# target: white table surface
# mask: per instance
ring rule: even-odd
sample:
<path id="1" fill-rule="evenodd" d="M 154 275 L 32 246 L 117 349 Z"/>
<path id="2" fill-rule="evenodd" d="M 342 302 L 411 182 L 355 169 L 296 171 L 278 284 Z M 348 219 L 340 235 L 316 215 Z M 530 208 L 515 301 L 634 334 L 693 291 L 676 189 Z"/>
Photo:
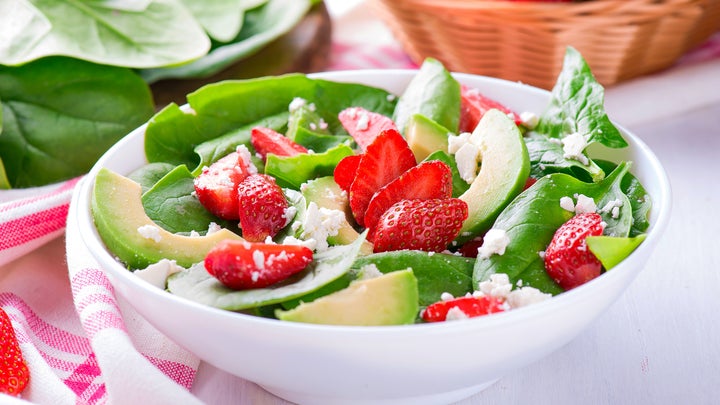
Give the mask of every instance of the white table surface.
<path id="1" fill-rule="evenodd" d="M 671 70 L 623 84 L 607 90 L 606 107 L 610 116 L 643 139 L 656 154 L 666 169 L 673 189 L 672 217 L 665 235 L 646 268 L 618 301 L 587 330 L 570 343 L 545 359 L 508 375 L 484 391 L 459 403 L 464 405 L 489 404 L 715 404 L 720 393 L 720 244 L 720 216 L 717 211 L 720 199 L 720 61 Z M 192 392 L 209 404 L 256 404 L 283 405 L 289 403 L 268 393 L 257 386 L 202 363 Z M 346 4 L 332 0 L 327 2 L 336 21 L 334 35 L 351 42 L 355 29 L 371 16 L 358 0 Z M 375 36 L 386 42 L 389 35 L 374 23 Z M 362 36 L 367 40 L 368 30 Z"/>

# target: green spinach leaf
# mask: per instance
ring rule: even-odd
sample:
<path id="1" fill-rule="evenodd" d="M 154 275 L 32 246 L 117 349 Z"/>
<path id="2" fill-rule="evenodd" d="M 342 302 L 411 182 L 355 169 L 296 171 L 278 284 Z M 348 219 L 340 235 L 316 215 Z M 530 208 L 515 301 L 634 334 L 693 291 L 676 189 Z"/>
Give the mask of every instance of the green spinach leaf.
<path id="1" fill-rule="evenodd" d="M 138 75 L 126 68 L 103 66 L 67 57 L 51 57 L 16 67 L 0 66 L 0 99 L 2 99 L 3 131 L 0 137 L 0 156 L 11 185 L 19 188 L 43 185 L 71 178 L 86 173 L 100 156 L 119 139 L 146 121 L 155 112 L 149 88 Z"/>
<path id="2" fill-rule="evenodd" d="M 3 29 L 0 39 L 0 65 L 19 65 L 48 56 L 62 55 L 106 65 L 139 68 L 147 68 L 173 65 L 196 59 L 206 54 L 210 47 L 210 42 L 205 32 L 192 15 L 180 2 L 169 0 L 151 0 L 140 10 L 129 7 L 114 7 L 106 2 L 75 0 L 16 0 L 13 7 L 4 7 L 0 15 L 0 25 Z"/>
<path id="3" fill-rule="evenodd" d="M 619 200 L 621 204 L 616 218 L 608 212 L 602 214 L 607 225 L 603 234 L 621 237 L 628 236 L 632 223 L 632 208 L 621 188 L 621 183 L 629 168 L 629 163 L 622 163 L 602 181 L 594 183 L 583 182 L 569 175 L 561 173 L 551 174 L 540 179 L 532 186 L 519 195 L 500 215 L 492 228 L 506 230 L 510 242 L 503 255 L 493 255 L 486 259 L 477 259 L 473 276 L 474 285 L 486 280 L 494 273 L 507 273 L 513 285 L 522 279 L 523 284 L 535 287 L 546 293 L 557 294 L 563 291 L 547 274 L 540 254 L 545 250 L 556 230 L 574 214 L 560 207 L 560 198 L 565 197 L 576 198 L 577 193 L 593 198 L 599 208 L 614 200 Z"/>
<path id="4" fill-rule="evenodd" d="M 238 35 L 243 24 L 244 16 L 246 11 L 260 6 L 269 0 L 206 0 L 202 1 L 192 0 L 181 0 L 183 4 L 187 7 L 212 39 L 221 42 L 229 42 Z"/>
<path id="5" fill-rule="evenodd" d="M 279 156 L 272 154 L 268 154 L 265 166 L 265 173 L 274 177 L 280 186 L 299 190 L 301 185 L 309 180 L 325 176 L 331 176 L 339 161 L 345 157 L 354 154 L 353 150 L 345 144 L 341 144 L 323 153 L 305 153 L 292 156 Z"/>

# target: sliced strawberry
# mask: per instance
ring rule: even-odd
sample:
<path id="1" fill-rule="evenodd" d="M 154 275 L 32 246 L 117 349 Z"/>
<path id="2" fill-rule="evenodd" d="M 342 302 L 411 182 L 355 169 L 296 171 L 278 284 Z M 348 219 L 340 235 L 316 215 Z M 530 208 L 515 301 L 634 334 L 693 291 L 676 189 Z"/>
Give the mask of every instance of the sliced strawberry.
<path id="1" fill-rule="evenodd" d="M 349 196 L 349 205 L 359 225 L 364 226 L 364 215 L 369 203 L 375 192 L 398 177 L 417 163 L 413 153 L 405 140 L 397 130 L 390 129 L 382 132 L 369 146 L 359 162 L 356 176 L 350 187 Z"/>
<path id="2" fill-rule="evenodd" d="M 397 131 L 397 128 L 392 119 L 384 115 L 367 110 L 361 107 L 351 107 L 343 110 L 339 113 L 338 118 L 345 129 L 351 135 L 362 151 L 365 151 L 367 148 L 381 132 L 387 129 L 393 129 Z"/>
<path id="3" fill-rule="evenodd" d="M 456 198 L 445 198 L 443 199 L 413 200 L 402 200 L 391 206 L 379 219 L 374 229 L 373 240 L 375 252 L 391 251 L 408 249 L 438 252 L 444 251 L 449 243 L 458 235 L 464 221 L 468 215 L 468 207 L 464 201 Z"/>
<path id="4" fill-rule="evenodd" d="M 18 341 L 10 319 L 4 309 L 0 308 L 0 393 L 14 396 L 18 396 L 25 388 L 29 382 L 30 374 L 20 349 Z"/>
<path id="5" fill-rule="evenodd" d="M 459 132 L 472 132 L 478 124 L 483 115 L 489 110 L 495 108 L 509 115 L 519 126 L 522 122 L 518 114 L 498 102 L 487 97 L 481 94 L 477 89 L 468 87 L 464 85 L 461 88 L 461 113 L 459 127 Z"/>
<path id="6" fill-rule="evenodd" d="M 238 213 L 243 238 L 252 242 L 264 241 L 268 236 L 273 237 L 293 218 L 286 218 L 289 205 L 282 190 L 273 177 L 263 174 L 251 174 L 238 185 Z"/>
<path id="7" fill-rule="evenodd" d="M 537 182 L 537 179 L 533 177 L 528 177 L 523 188 L 523 190 L 525 190 L 529 188 Z"/>
<path id="8" fill-rule="evenodd" d="M 472 296 L 466 296 L 443 301 L 439 301 L 428 306 L 421 314 L 423 320 L 427 322 L 440 322 L 448 320 L 448 313 L 452 310 L 452 319 L 458 319 L 476 317 L 504 311 L 505 310 L 504 301 L 502 298 L 491 296 L 482 296 L 478 297 Z"/>
<path id="9" fill-rule="evenodd" d="M 333 174 L 335 182 L 339 185 L 342 190 L 349 192 L 350 187 L 356 176 L 358 168 L 362 155 L 349 155 L 342 159 L 335 168 Z"/>
<path id="10" fill-rule="evenodd" d="M 312 250 L 304 246 L 298 245 L 291 245 L 256 243 L 234 240 L 224 240 L 214 247 L 206 256 L 204 264 L 207 271 L 227 287 L 238 290 L 267 287 L 283 280 L 303 270 L 312 262 L 313 256 Z"/>
<path id="11" fill-rule="evenodd" d="M 261 127 L 254 127 L 251 131 L 251 143 L 256 152 L 265 160 L 268 154 L 274 154 L 280 156 L 293 156 L 302 153 L 307 153 L 308 151 L 305 147 L 288 138 L 284 135 L 269 128 Z"/>
<path id="12" fill-rule="evenodd" d="M 461 255 L 465 257 L 476 258 L 478 255 L 478 250 L 483 244 L 484 239 L 481 237 L 476 237 L 466 242 L 458 248 L 457 252 Z"/>
<path id="13" fill-rule="evenodd" d="M 217 217 L 228 220 L 238 220 L 238 212 L 237 189 L 239 183 L 249 175 L 247 164 L 239 152 L 233 152 L 220 159 L 208 167 L 204 168 L 201 173 L 194 180 L 194 187 L 198 198 L 201 204 L 209 211 Z"/>
<path id="14" fill-rule="evenodd" d="M 439 199 L 452 197 L 452 173 L 450 167 L 444 162 L 437 160 L 424 161 L 408 170 L 376 192 L 370 201 L 365 214 L 364 222 L 366 227 L 371 229 L 370 233 L 374 233 L 372 229 L 382 214 L 396 202 L 407 199 Z"/>
<path id="15" fill-rule="evenodd" d="M 574 216 L 562 225 L 555 233 L 545 252 L 544 262 L 546 271 L 563 289 L 568 290 L 576 287 L 600 275 L 602 267 L 601 263 L 588 248 L 586 242 L 586 237 L 602 235 L 604 226 L 602 218 L 598 213 L 581 213 Z"/>

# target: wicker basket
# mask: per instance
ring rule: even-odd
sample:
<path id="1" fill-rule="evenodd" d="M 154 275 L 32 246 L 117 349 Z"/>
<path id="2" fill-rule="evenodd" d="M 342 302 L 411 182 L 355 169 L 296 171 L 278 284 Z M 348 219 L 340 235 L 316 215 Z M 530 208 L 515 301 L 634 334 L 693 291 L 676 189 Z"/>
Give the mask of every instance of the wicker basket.
<path id="1" fill-rule="evenodd" d="M 548 89 L 553 86 L 560 70 L 566 46 L 573 46 L 585 57 L 598 81 L 606 86 L 669 67 L 686 52 L 701 43 L 720 28 L 720 0 L 595 0 L 567 3 L 557 3 L 467 0 L 369 0 L 414 61 L 419 63 L 426 57 L 438 58 L 451 70 L 504 78 Z"/>

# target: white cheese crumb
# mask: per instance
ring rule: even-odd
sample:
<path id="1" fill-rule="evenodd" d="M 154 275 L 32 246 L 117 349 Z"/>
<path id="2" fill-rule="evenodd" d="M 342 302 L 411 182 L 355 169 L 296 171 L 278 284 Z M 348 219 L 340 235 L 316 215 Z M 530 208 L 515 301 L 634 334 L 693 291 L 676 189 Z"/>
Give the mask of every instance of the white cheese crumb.
<path id="1" fill-rule="evenodd" d="M 563 146 L 564 157 L 567 159 L 573 159 L 578 161 L 584 165 L 587 165 L 589 162 L 587 157 L 582 152 L 588 145 L 583 135 L 577 132 L 566 136 L 561 139 Z"/>
<path id="2" fill-rule="evenodd" d="M 246 145 L 242 144 L 237 146 L 236 151 L 240 156 L 245 163 L 249 173 L 254 174 L 258 172 L 257 168 L 255 166 L 252 162 L 252 155 L 248 149 Z"/>
<path id="3" fill-rule="evenodd" d="M 506 298 L 508 305 L 512 308 L 517 308 L 543 301 L 551 298 L 551 294 L 544 293 L 536 288 L 527 286 L 511 291 Z"/>
<path id="4" fill-rule="evenodd" d="M 444 301 L 449 301 L 453 299 L 454 299 L 454 297 L 451 293 L 445 292 L 443 292 L 440 297 L 441 300 Z"/>
<path id="5" fill-rule="evenodd" d="M 293 206 L 289 206 L 285 208 L 283 213 L 283 217 L 286 221 L 283 227 L 287 226 L 293 220 L 297 213 L 297 208 Z"/>
<path id="6" fill-rule="evenodd" d="M 571 198 L 567 196 L 563 196 L 560 200 L 560 207 L 567 211 L 574 212 L 575 208 L 574 202 L 573 202 L 572 198 Z"/>
<path id="7" fill-rule="evenodd" d="M 307 102 L 305 99 L 298 97 L 294 97 L 290 104 L 288 108 L 291 113 L 301 108 L 307 104 Z"/>
<path id="8" fill-rule="evenodd" d="M 255 271 L 251 272 L 251 278 L 252 282 L 257 282 L 259 278 L 260 274 L 258 271 Z"/>
<path id="9" fill-rule="evenodd" d="M 283 239 L 282 243 L 289 245 L 297 245 L 304 246 L 314 251 L 318 244 L 315 239 L 311 238 L 304 240 L 299 239 L 292 236 L 288 236 Z"/>
<path id="10" fill-rule="evenodd" d="M 480 149 L 477 145 L 468 142 L 463 144 L 455 154 L 457 166 L 461 178 L 469 184 L 473 182 L 477 175 L 478 166 L 478 162 L 481 158 Z"/>
<path id="11" fill-rule="evenodd" d="M 482 246 L 478 248 L 478 257 L 485 259 L 488 258 L 494 254 L 503 255 L 510 241 L 510 240 L 505 230 L 499 229 L 491 229 L 484 235 Z"/>
<path id="12" fill-rule="evenodd" d="M 265 268 L 265 257 L 263 252 L 259 250 L 254 250 L 252 254 L 252 257 L 255 267 L 261 270 Z"/>
<path id="13" fill-rule="evenodd" d="M 214 222 L 210 222 L 206 235 L 210 235 L 214 233 L 219 232 L 222 228 L 221 226 Z"/>
<path id="14" fill-rule="evenodd" d="M 339 210 L 329 209 L 324 207 L 320 207 L 314 202 L 309 202 L 302 225 L 303 231 L 300 238 L 309 239 L 313 239 L 317 242 L 316 249 L 318 252 L 326 250 L 329 246 L 326 238 L 337 235 L 340 228 L 346 219 L 345 213 Z"/>
<path id="15" fill-rule="evenodd" d="M 144 225 L 137 228 L 138 233 L 144 238 L 152 240 L 156 242 L 161 242 L 162 238 L 160 234 L 160 230 L 157 226 L 151 225 Z"/>
<path id="16" fill-rule="evenodd" d="M 504 298 L 509 294 L 512 289 L 512 285 L 509 281 L 508 275 L 503 273 L 497 273 L 490 276 L 490 279 L 479 283 L 477 291 L 472 295 L 479 296 L 483 295 Z"/>
<path id="17" fill-rule="evenodd" d="M 537 126 L 539 122 L 539 118 L 535 113 L 527 111 L 524 111 L 520 113 L 520 120 L 524 126 L 528 128 L 529 129 L 533 129 Z"/>
<path id="18" fill-rule="evenodd" d="M 448 311 L 446 315 L 446 321 L 452 321 L 468 319 L 468 315 L 464 312 L 458 307 L 453 307 L 448 310 Z"/>
<path id="19" fill-rule="evenodd" d="M 457 153 L 461 146 L 467 143 L 471 134 L 470 132 L 462 132 L 461 134 L 448 136 L 448 153 L 453 154 Z"/>
<path id="20" fill-rule="evenodd" d="M 384 275 L 377 267 L 374 263 L 370 263 L 361 267 L 358 278 L 362 280 L 375 278 Z"/>
<path id="21" fill-rule="evenodd" d="M 362 111 L 358 120 L 356 124 L 356 128 L 357 130 L 362 131 L 366 130 L 369 128 L 370 118 L 369 114 L 366 111 Z"/>
<path id="22" fill-rule="evenodd" d="M 587 213 L 597 212 L 597 207 L 593 199 L 582 194 L 578 194 L 576 197 L 577 201 L 575 206 L 575 210 L 576 214 Z"/>
<path id="23" fill-rule="evenodd" d="M 393 94 L 389 94 L 386 96 L 386 100 L 390 102 L 394 101 L 397 97 L 397 96 Z"/>
<path id="24" fill-rule="evenodd" d="M 599 211 L 601 213 L 610 213 L 612 218 L 617 219 L 620 213 L 619 209 L 623 204 L 622 200 L 618 199 L 614 199 L 606 203 Z"/>
<path id="25" fill-rule="evenodd" d="M 175 260 L 162 259 L 156 263 L 150 265 L 144 269 L 134 271 L 133 274 L 146 281 L 152 285 L 161 289 L 165 289 L 167 278 L 173 274 L 182 271 L 184 267 L 178 266 Z"/>
<path id="26" fill-rule="evenodd" d="M 201 236 L 197 231 L 193 230 L 191 230 L 190 233 L 189 237 L 199 237 Z"/>

